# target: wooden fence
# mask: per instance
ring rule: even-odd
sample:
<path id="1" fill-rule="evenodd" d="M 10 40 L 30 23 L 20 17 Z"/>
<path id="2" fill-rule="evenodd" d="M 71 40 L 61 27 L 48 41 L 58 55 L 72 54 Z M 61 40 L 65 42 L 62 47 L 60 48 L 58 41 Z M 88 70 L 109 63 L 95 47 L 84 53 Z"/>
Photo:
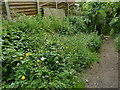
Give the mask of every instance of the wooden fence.
<path id="1" fill-rule="evenodd" d="M 49 18 L 49 16 L 57 16 L 61 21 L 65 15 L 65 11 L 63 9 L 59 9 L 49 8 L 42 8 L 44 9 L 44 13 L 45 17 Z"/>
<path id="2" fill-rule="evenodd" d="M 0 16 L 2 13 L 2 1 L 0 1 Z"/>
<path id="3" fill-rule="evenodd" d="M 55 0 L 48 0 L 48 2 L 44 2 L 47 0 L 30 0 L 32 1 L 28 0 L 8 0 L 8 3 L 6 0 L 2 2 L 2 14 L 4 18 L 6 16 L 10 18 L 13 17 L 14 17 L 18 14 L 17 13 L 21 14 L 30 15 L 37 15 L 38 12 L 41 12 L 42 16 L 44 13 L 43 8 L 54 8 L 61 9 L 65 10 L 65 15 L 69 14 L 68 13 L 68 9 L 72 9 L 74 5 L 74 2 L 66 2 L 66 0 L 61 0 L 63 2 L 59 2 L 61 1 L 59 0 L 55 2 Z M 67 0 L 68 1 L 70 0 Z M 52 1 L 54 2 L 51 2 Z"/>

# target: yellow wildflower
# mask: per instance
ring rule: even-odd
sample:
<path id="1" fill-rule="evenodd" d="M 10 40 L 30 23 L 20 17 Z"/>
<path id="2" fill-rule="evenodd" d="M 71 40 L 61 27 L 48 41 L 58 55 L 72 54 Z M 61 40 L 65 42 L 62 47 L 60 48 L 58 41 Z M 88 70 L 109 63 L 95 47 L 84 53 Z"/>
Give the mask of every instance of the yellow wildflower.
<path id="1" fill-rule="evenodd" d="M 26 56 L 30 55 L 28 54 L 30 53 L 26 53 Z"/>
<path id="2" fill-rule="evenodd" d="M 39 52 L 40 54 L 40 51 Z"/>
<path id="3" fill-rule="evenodd" d="M 24 80 L 25 78 L 24 74 L 21 79 Z"/>
<path id="4" fill-rule="evenodd" d="M 36 28 L 39 29 L 39 27 Z"/>
<path id="5" fill-rule="evenodd" d="M 38 74 L 40 75 L 40 71 Z"/>
<path id="6" fill-rule="evenodd" d="M 5 88 L 4 85 L 3 88 Z"/>
<path id="7" fill-rule="evenodd" d="M 20 59 L 23 59 L 23 57 L 20 57 Z"/>
<path id="8" fill-rule="evenodd" d="M 38 63 L 40 60 L 37 60 Z"/>
<path id="9" fill-rule="evenodd" d="M 68 48 L 67 46 L 66 48 Z"/>
<path id="10" fill-rule="evenodd" d="M 75 52 L 75 50 L 72 51 Z"/>

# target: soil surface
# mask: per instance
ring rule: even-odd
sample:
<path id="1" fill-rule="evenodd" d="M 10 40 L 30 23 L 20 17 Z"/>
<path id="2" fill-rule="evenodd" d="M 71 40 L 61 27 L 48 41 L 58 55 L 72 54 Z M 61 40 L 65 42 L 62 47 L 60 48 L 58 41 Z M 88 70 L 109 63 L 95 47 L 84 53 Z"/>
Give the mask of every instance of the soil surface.
<path id="1" fill-rule="evenodd" d="M 94 64 L 92 68 L 93 69 L 90 69 L 84 70 L 82 77 L 87 83 L 86 84 L 86 88 L 118 88 L 118 54 L 114 47 L 114 39 L 112 37 L 108 36 L 104 36 L 105 40 L 104 38 L 103 44 L 101 48 L 100 58 L 100 62 L 99 64 L 95 63 Z"/>

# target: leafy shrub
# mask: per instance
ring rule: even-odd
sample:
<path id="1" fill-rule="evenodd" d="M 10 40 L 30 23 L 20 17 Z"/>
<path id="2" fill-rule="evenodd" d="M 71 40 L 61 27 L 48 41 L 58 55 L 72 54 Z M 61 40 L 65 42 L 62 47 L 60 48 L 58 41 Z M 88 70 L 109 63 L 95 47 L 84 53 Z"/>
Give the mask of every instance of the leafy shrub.
<path id="1" fill-rule="evenodd" d="M 87 3 L 83 3 L 82 6 L 83 10 L 81 11 L 82 15 L 85 19 L 86 24 L 88 29 L 89 29 L 89 32 L 97 30 L 99 35 L 102 33 L 104 33 L 104 24 L 106 23 L 105 20 L 106 14 L 104 8 L 104 3 L 98 2 L 91 2 Z"/>
<path id="2" fill-rule="evenodd" d="M 59 19 L 53 16 L 54 17 L 45 18 L 47 17 L 37 18 L 39 24 L 40 22 L 42 26 L 47 32 L 49 32 L 54 33 L 52 32 L 58 33 L 64 35 L 66 35 L 67 32 L 69 35 L 72 35 L 76 33 L 77 32 L 75 26 L 74 26 L 71 24 L 70 24 L 68 20 L 64 20 L 64 19 L 60 21 Z M 40 15 L 36 16 L 39 17 L 39 16 Z"/>
<path id="3" fill-rule="evenodd" d="M 69 23 L 70 23 L 74 26 L 76 27 L 78 33 L 79 32 L 85 32 L 86 33 L 90 31 L 88 30 L 86 24 L 85 23 L 86 19 L 85 21 L 82 16 L 70 16 L 68 17 Z"/>
<path id="4" fill-rule="evenodd" d="M 102 44 L 103 35 L 102 34 L 99 36 L 98 37 L 98 33 L 99 32 L 95 33 L 94 32 L 90 34 L 90 35 L 91 36 L 87 38 L 88 42 L 88 46 L 91 51 L 94 52 L 98 52 L 100 47 Z M 89 35 L 88 35 L 88 36 L 89 36 Z"/>
<path id="5" fill-rule="evenodd" d="M 21 17 L 14 22 L 8 21 L 3 21 L 2 40 L 3 38 L 2 53 L 3 54 L 2 61 L 2 74 L 3 76 L 2 81 L 3 87 L 10 88 L 63 88 L 77 88 L 84 87 L 84 82 L 82 82 L 78 79 L 77 74 L 78 72 L 82 71 L 82 68 L 85 68 L 90 66 L 93 62 L 94 61 L 99 61 L 98 57 L 95 51 L 93 51 L 94 47 L 99 48 L 101 44 L 101 41 L 100 36 L 97 36 L 97 33 L 91 33 L 90 35 L 81 33 L 71 36 L 67 34 L 68 35 L 60 35 L 65 31 L 62 31 L 62 30 L 66 30 L 65 32 L 70 33 L 71 27 L 75 27 L 71 25 L 69 25 L 65 22 L 57 22 L 57 20 L 51 19 L 51 25 L 50 22 L 50 18 L 47 24 L 44 23 L 49 19 L 38 17 Z M 63 26 L 63 24 L 66 25 L 66 24 L 69 26 Z M 59 27 L 60 24 L 63 27 Z M 61 31 L 60 33 L 59 31 L 60 29 Z M 57 31 L 58 33 L 55 32 Z"/>
<path id="6" fill-rule="evenodd" d="M 120 34 L 119 34 L 115 37 L 114 41 L 115 47 L 119 54 L 120 52 Z"/>
<path id="7" fill-rule="evenodd" d="M 73 75 L 75 72 L 73 69 L 72 72 L 70 68 L 67 69 L 64 65 L 64 63 L 62 64 L 63 57 L 60 55 L 58 54 L 61 52 L 56 49 L 60 47 L 61 46 L 57 45 L 56 41 L 47 41 L 47 34 L 39 30 L 39 34 L 37 31 L 38 30 L 32 30 L 26 33 L 21 30 L 17 29 L 11 29 L 13 28 L 7 29 L 9 28 L 4 28 L 3 31 L 3 41 L 4 39 L 3 45 L 3 49 L 2 47 L 3 53 L 3 63 L 2 61 L 3 67 L 3 85 L 8 88 L 17 88 L 21 87 L 25 88 L 32 88 L 59 87 L 70 87 L 70 84 L 67 83 L 71 83 L 73 82 L 66 78 L 74 79 L 75 78 Z M 43 61 L 42 61 L 41 57 L 43 57 L 47 58 Z M 22 80 L 22 76 L 26 77 L 25 78 L 25 80 Z M 59 63 L 56 63 L 57 60 L 60 60 Z M 59 80 L 62 79 L 64 80 Z"/>
<path id="8" fill-rule="evenodd" d="M 119 49 L 120 45 L 119 42 L 120 44 L 120 16 L 118 17 L 114 17 L 109 24 L 111 28 L 110 34 L 114 39 L 114 43 L 115 47 L 119 54 L 120 52 L 120 47 Z"/>
<path id="9" fill-rule="evenodd" d="M 111 33 L 111 35 L 120 33 L 120 16 L 118 17 L 113 18 L 109 24 L 110 24 L 111 28 L 110 35 Z"/>
<path id="10" fill-rule="evenodd" d="M 68 59 L 66 60 L 70 60 L 70 65 L 68 66 L 72 66 L 76 71 L 80 71 L 83 69 L 81 68 L 88 67 L 89 67 L 93 61 L 97 61 L 97 62 L 99 61 L 96 53 L 95 53 L 97 50 L 93 48 L 100 48 L 102 42 L 101 41 L 100 37 L 97 38 L 97 39 L 94 37 L 98 35 L 94 33 L 95 34 L 91 33 L 90 35 L 81 33 L 79 33 L 74 36 L 73 37 L 69 36 L 65 39 L 62 40 L 65 40 L 61 42 L 65 42 L 64 44 L 69 48 L 71 48 L 67 50 L 67 54 L 62 53 L 65 54 L 62 56 L 64 56 Z M 69 57 L 65 55 L 69 55 L 71 57 Z M 93 42 L 94 39 L 96 42 Z M 95 44 L 92 44 L 93 43 Z M 72 51 L 74 52 L 71 52 Z M 92 51 L 94 52 L 91 52 Z"/>

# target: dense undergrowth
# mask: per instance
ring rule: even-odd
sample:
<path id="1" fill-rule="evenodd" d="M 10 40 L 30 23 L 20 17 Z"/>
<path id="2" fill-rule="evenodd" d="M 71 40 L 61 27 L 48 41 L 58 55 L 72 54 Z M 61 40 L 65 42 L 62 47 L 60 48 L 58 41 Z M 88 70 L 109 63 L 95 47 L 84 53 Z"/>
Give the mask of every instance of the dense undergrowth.
<path id="1" fill-rule="evenodd" d="M 109 24 L 110 24 L 111 29 L 110 34 L 114 39 L 114 41 L 115 47 L 119 54 L 120 52 L 120 16 L 116 17 L 114 17 Z"/>
<path id="2" fill-rule="evenodd" d="M 3 39 L 2 48 L 2 88 L 82 88 L 85 86 L 85 82 L 78 78 L 79 73 L 85 68 L 90 67 L 94 61 L 99 62 L 99 58 L 97 54 L 100 47 L 102 43 L 102 33 L 105 34 L 110 33 L 115 39 L 115 46 L 119 53 L 120 51 L 120 40 L 119 38 L 120 34 L 119 32 L 120 28 L 119 7 L 118 7 L 120 3 L 105 3 L 101 2 L 99 3 L 79 3 L 82 7 L 83 11 L 81 12 L 81 16 L 68 16 L 63 18 L 63 20 L 60 20 L 54 17 L 45 18 L 40 15 L 33 17 L 32 16 L 18 17 L 12 21 L 4 20 L 2 24 L 3 24 L 2 31 L 2 41 Z M 77 12 L 79 11 L 75 9 Z"/>
<path id="3" fill-rule="evenodd" d="M 120 33 L 119 36 L 115 37 L 114 43 L 115 45 L 115 47 L 119 54 L 120 52 Z"/>
<path id="4" fill-rule="evenodd" d="M 84 16 L 84 20 L 87 26 L 87 32 L 96 31 L 94 30 L 98 31 L 98 34 L 101 35 L 101 34 L 106 35 L 111 35 L 114 39 L 115 47 L 118 52 L 120 52 L 120 2 L 93 2 L 89 3 L 91 2 L 86 3 L 78 2 L 79 5 L 80 3 L 80 8 L 76 8 L 74 9 L 75 13 L 75 15 L 79 15 Z"/>
<path id="5" fill-rule="evenodd" d="M 85 23 L 79 17 L 79 22 L 77 22 L 72 18 L 70 17 L 66 18 L 66 17 L 61 21 L 54 17 L 50 17 L 50 19 L 43 17 L 39 15 L 35 17 L 27 16 L 23 17 L 19 17 L 13 21 L 3 20 L 2 39 L 3 40 L 2 49 L 2 82 L 3 88 L 83 88 L 85 84 L 84 82 L 79 79 L 78 80 L 78 75 L 82 70 L 84 68 L 90 67 L 94 61 L 99 62 L 99 58 L 97 54 L 97 52 L 100 47 L 102 43 L 102 40 L 100 35 L 99 37 L 97 32 L 84 33 L 88 30 Z M 78 20 L 78 17 L 73 17 L 77 18 Z"/>

